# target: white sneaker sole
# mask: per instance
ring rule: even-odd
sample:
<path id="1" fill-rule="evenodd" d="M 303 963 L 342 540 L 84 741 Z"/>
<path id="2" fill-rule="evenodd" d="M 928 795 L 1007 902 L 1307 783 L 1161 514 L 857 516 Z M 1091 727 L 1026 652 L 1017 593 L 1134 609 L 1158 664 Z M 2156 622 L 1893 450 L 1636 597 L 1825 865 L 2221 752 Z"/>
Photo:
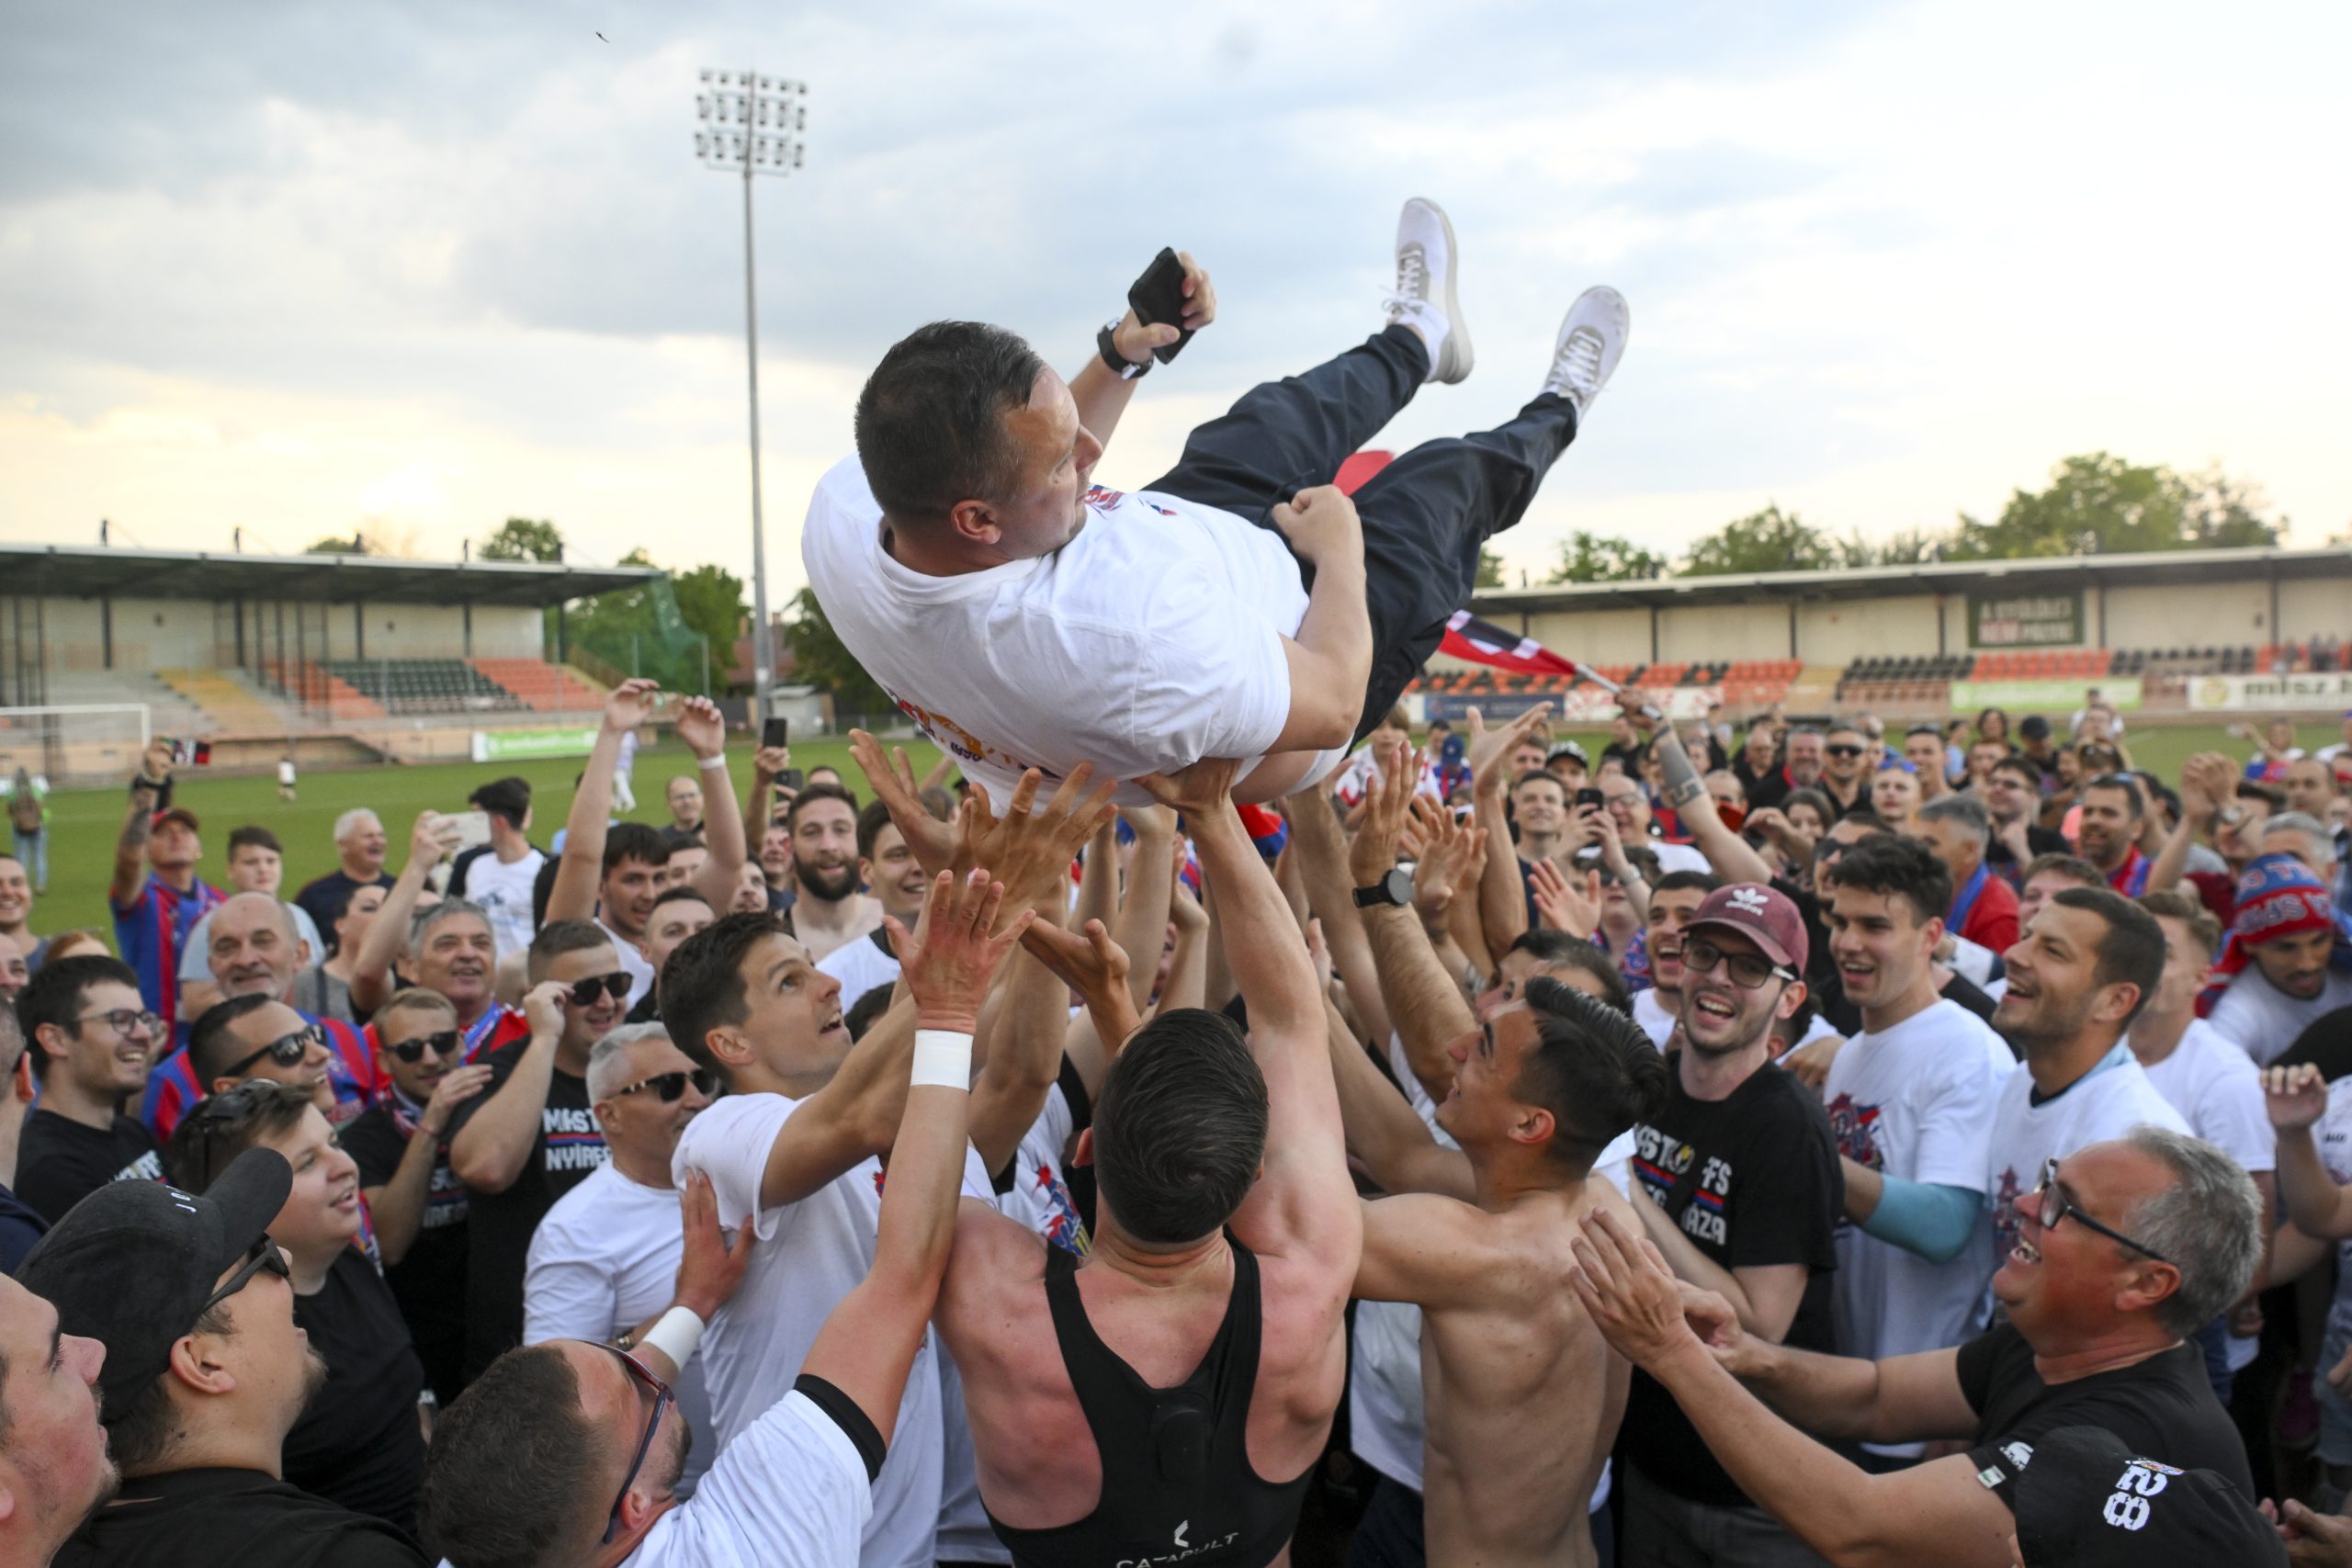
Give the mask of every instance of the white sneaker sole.
<path id="1" fill-rule="evenodd" d="M 1430 301 L 1442 310 L 1449 323 L 1449 333 L 1428 378 L 1435 383 L 1458 384 L 1468 377 L 1475 364 L 1475 353 L 1458 299 L 1459 249 L 1451 220 L 1441 206 L 1425 198 L 1414 197 L 1408 203 L 1421 206 L 1433 214 L 1442 233 L 1448 260 L 1442 298 Z"/>
<path id="2" fill-rule="evenodd" d="M 1630 333 L 1630 309 L 1623 295 L 1611 286 L 1594 286 L 1582 292 L 1570 305 L 1556 336 L 1552 375 L 1545 380 L 1546 389 L 1559 388 L 1559 364 L 1571 336 L 1578 327 L 1589 327 L 1603 340 L 1594 386 L 1577 400 L 1582 411 L 1604 389 L 1621 359 Z"/>

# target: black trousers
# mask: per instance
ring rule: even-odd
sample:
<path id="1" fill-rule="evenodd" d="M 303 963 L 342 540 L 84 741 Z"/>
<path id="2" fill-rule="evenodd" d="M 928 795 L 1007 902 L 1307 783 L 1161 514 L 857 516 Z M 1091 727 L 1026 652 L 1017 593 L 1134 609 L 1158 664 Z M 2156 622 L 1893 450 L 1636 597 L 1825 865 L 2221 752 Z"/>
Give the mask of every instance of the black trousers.
<path id="1" fill-rule="evenodd" d="M 1480 548 L 1489 537 L 1520 521 L 1549 468 L 1574 438 L 1577 416 L 1571 401 L 1547 392 L 1496 430 L 1429 442 L 1403 453 L 1354 494 L 1363 526 L 1374 658 L 1356 738 L 1361 739 L 1385 716 L 1442 639 L 1447 619 L 1466 604 L 1474 589 Z M 1399 323 L 1304 374 L 1261 385 L 1243 396 L 1227 413 L 1193 431 L 1177 468 L 1148 489 L 1241 515 L 1271 529 L 1271 511 L 1304 488 L 1329 483 L 1345 459 L 1375 435 L 1411 399 L 1428 374 L 1429 360 L 1419 333 Z"/>

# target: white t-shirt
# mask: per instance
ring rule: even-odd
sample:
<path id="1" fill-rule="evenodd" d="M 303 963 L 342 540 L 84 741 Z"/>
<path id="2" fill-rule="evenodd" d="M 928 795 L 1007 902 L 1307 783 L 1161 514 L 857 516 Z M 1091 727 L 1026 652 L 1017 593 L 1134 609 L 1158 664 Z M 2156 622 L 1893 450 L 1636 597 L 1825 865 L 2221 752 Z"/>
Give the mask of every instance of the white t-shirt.
<path id="1" fill-rule="evenodd" d="M 875 1514 L 875 1491 L 854 1442 L 813 1400 L 793 1391 L 724 1447 L 695 1496 L 660 1517 L 624 1568 L 845 1568 L 860 1560 L 860 1541 Z"/>
<path id="2" fill-rule="evenodd" d="M 277 765 L 277 775 L 278 783 L 282 785 L 290 787 L 297 783 L 296 764 L 291 759 L 281 759 Z"/>
<path id="3" fill-rule="evenodd" d="M 2329 1177 L 2339 1185 L 2352 1185 L 2352 1077 L 2342 1077 L 2330 1084 L 2327 1108 L 2312 1129 L 2315 1148 Z M 2337 1242 L 2337 1284 L 2325 1325 L 2319 1366 L 2324 1370 L 2333 1368 L 2352 1343 L 2352 1237 Z"/>
<path id="4" fill-rule="evenodd" d="M 481 906 L 488 916 L 499 955 L 503 956 L 526 951 L 534 938 L 533 895 L 537 878 L 547 858 L 536 846 L 512 864 L 502 863 L 494 852 L 481 853 L 468 863 L 464 897 Z"/>
<path id="5" fill-rule="evenodd" d="M 2221 1035 L 2241 1045 L 2257 1065 L 2267 1066 L 2291 1047 L 2303 1030 L 2324 1014 L 2352 1005 L 2352 975 L 2333 968 L 2327 971 L 2321 995 L 2309 1001 L 2290 998 L 2275 987 L 2252 962 L 2227 985 L 2207 1020 Z"/>
<path id="6" fill-rule="evenodd" d="M 767 1158 L 777 1134 L 802 1102 L 772 1093 L 726 1095 L 686 1124 L 673 1158 L 673 1179 L 699 1168 L 712 1182 L 722 1224 L 732 1233 L 750 1215 L 757 1239 L 740 1288 L 712 1321 L 701 1347 L 718 1442 L 724 1446 L 788 1392 L 828 1315 L 865 1276 L 873 1262 L 880 1207 L 881 1165 L 870 1157 L 797 1203 L 762 1210 L 758 1197 Z M 860 1560 L 865 1568 L 929 1568 L 934 1562 L 942 1483 L 941 1375 L 934 1362 L 934 1336 L 926 1333 L 910 1369 L 883 1468 L 874 1488 L 874 1509 Z M 966 1190 L 985 1200 L 992 1195 L 977 1156 L 967 1155 Z"/>
<path id="7" fill-rule="evenodd" d="M 624 970 L 630 978 L 630 991 L 624 1000 L 625 1005 L 632 1008 L 652 989 L 656 977 L 654 969 L 637 943 L 621 936 L 599 914 L 596 922 L 611 940 Z"/>
<path id="8" fill-rule="evenodd" d="M 1381 782 L 1383 776 L 1369 742 L 1355 752 L 1332 781 L 1331 791 L 1341 805 L 1352 810 Z M 1426 762 L 1415 792 L 1442 800 L 1442 795 L 1434 759 Z"/>
<path id="9" fill-rule="evenodd" d="M 206 912 L 192 928 L 183 949 L 176 978 L 180 983 L 212 983 L 214 979 L 209 961 L 209 937 L 212 911 Z M 281 906 L 295 925 L 299 939 L 309 944 L 309 966 L 317 967 L 325 962 L 326 951 L 312 918 L 298 904 L 281 900 Z"/>
<path id="10" fill-rule="evenodd" d="M 1712 873 L 1713 867 L 1702 851 L 1690 844 L 1668 842 L 1661 839 L 1652 838 L 1640 847 L 1646 847 L 1656 857 L 1662 874 L 1682 872 Z"/>
<path id="11" fill-rule="evenodd" d="M 1678 1013 L 1668 1010 L 1658 990 L 1653 986 L 1634 993 L 1633 997 L 1632 1017 L 1636 1025 L 1641 1028 L 1659 1050 L 1664 1051 L 1679 1020 Z"/>
<path id="12" fill-rule="evenodd" d="M 902 968 L 895 953 L 877 945 L 871 933 L 856 937 L 817 961 L 817 969 L 841 982 L 840 1004 L 845 1013 L 872 987 L 895 985 Z"/>
<path id="13" fill-rule="evenodd" d="M 2017 1065 L 2005 1043 L 1976 1016 L 1949 999 L 1941 999 L 1883 1032 L 1854 1034 L 1833 1060 L 1822 1094 L 1843 1156 L 1891 1178 L 1984 1192 L 1991 1128 L 2003 1087 Z M 1956 1347 L 1980 1327 L 1985 1284 L 1995 1269 L 1991 1224 L 1982 1220 L 1958 1255 L 1943 1263 L 1933 1262 L 1841 1219 L 1835 1236 L 1838 1258 L 1833 1294 L 1840 1354 L 1872 1359 Z"/>
<path id="14" fill-rule="evenodd" d="M 2187 1122 L 2193 1134 L 2222 1150 L 2250 1173 L 2275 1171 L 2275 1134 L 2267 1115 L 2259 1071 L 2244 1049 L 2205 1020 L 2192 1020 L 2175 1050 L 2161 1062 L 2143 1067 L 2149 1080 Z"/>
<path id="15" fill-rule="evenodd" d="M 803 559 L 810 582 L 841 639 L 893 700 L 1002 806 L 1027 766 L 1061 777 L 1087 760 L 1110 779 L 1175 771 L 1206 756 L 1260 759 L 1281 732 L 1292 703 L 1283 638 L 1298 632 L 1309 601 L 1297 565 L 1282 536 L 1232 513 L 1169 496 L 1092 488 L 1084 498 L 1084 527 L 1054 553 L 954 577 L 931 577 L 905 568 L 882 548 L 880 509 L 854 455 L 819 480 L 803 529 Z M 1328 777 L 1345 751 L 1327 752 L 1306 783 Z M 1125 784 L 1119 804 L 1145 805 L 1149 797 Z"/>
<path id="16" fill-rule="evenodd" d="M 628 1178 L 608 1161 L 556 1201 L 535 1231 L 527 1251 L 523 1344 L 534 1346 L 557 1337 L 605 1341 L 661 1313 L 672 1302 L 684 1244 L 679 1196 L 675 1190 L 647 1187 Z M 702 1360 L 697 1352 L 673 1383 L 678 1407 L 695 1433 L 677 1495 L 688 1496 L 717 1454 Z"/>
<path id="17" fill-rule="evenodd" d="M 2025 1064 L 2019 1064 L 2004 1085 L 1994 1121 L 1986 1167 L 1985 1194 L 1994 1218 L 1996 1270 L 2017 1239 L 2014 1202 L 2038 1185 L 2045 1160 L 2064 1157 L 2089 1145 L 2116 1138 L 2143 1122 L 2184 1133 L 2189 1131 L 2187 1122 L 2160 1094 L 2121 1040 L 2115 1048 L 2086 1077 L 2039 1107 L 2030 1102 L 2035 1080 Z"/>

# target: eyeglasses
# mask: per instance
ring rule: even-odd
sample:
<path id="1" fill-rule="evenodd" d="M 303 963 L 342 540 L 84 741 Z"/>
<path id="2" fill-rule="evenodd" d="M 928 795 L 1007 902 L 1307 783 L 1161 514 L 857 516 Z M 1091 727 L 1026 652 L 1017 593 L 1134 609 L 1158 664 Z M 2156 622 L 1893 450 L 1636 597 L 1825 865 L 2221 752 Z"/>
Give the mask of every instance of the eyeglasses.
<path id="1" fill-rule="evenodd" d="M 269 1056 L 278 1066 L 292 1067 L 305 1060 L 312 1045 L 324 1045 L 326 1035 L 322 1025 L 311 1024 L 271 1042 L 229 1066 L 220 1076 L 234 1077 L 264 1056 Z"/>
<path id="2" fill-rule="evenodd" d="M 133 1037 L 133 1030 L 141 1031 L 152 1039 L 160 1036 L 164 1028 L 164 1020 L 156 1012 L 130 1009 L 120 1009 L 76 1017 L 73 1021 L 77 1032 L 82 1025 L 103 1021 L 121 1038 L 128 1040 Z"/>
<path id="3" fill-rule="evenodd" d="M 715 1098 L 718 1088 L 717 1075 L 706 1068 L 690 1071 L 673 1071 L 658 1075 L 613 1091 L 612 1098 L 620 1098 L 650 1089 L 656 1091 L 660 1100 L 666 1104 L 681 1100 L 688 1082 L 707 1099 Z"/>
<path id="4" fill-rule="evenodd" d="M 2037 1192 L 2040 1201 L 2038 1223 L 2044 1231 L 2057 1226 L 2061 1220 L 2070 1215 L 2085 1226 L 2154 1260 L 2169 1263 L 2173 1261 L 2154 1249 L 2109 1226 L 2084 1212 L 2060 1188 L 2058 1175 L 2058 1160 L 2053 1157 L 2045 1161 Z"/>
<path id="5" fill-rule="evenodd" d="M 1728 953 L 1705 938 L 1686 938 L 1680 954 L 1686 976 L 1704 976 L 1713 971 L 1719 963 L 1724 964 L 1734 984 L 1741 989 L 1757 990 L 1774 976 L 1793 981 L 1794 975 L 1758 953 Z"/>
<path id="6" fill-rule="evenodd" d="M 1866 749 L 1860 746 L 1847 744 L 1825 745 L 1824 750 L 1826 754 L 1841 758 L 1854 758 L 1861 756 Z"/>
<path id="7" fill-rule="evenodd" d="M 284 1255 L 266 1233 L 249 1249 L 244 1262 L 230 1279 L 209 1296 L 197 1314 L 198 1320 L 219 1304 L 241 1292 L 258 1272 L 267 1270 L 290 1280 L 290 1269 Z"/>
<path id="8" fill-rule="evenodd" d="M 652 1406 L 629 1468 L 612 1506 L 602 1542 L 608 1545 L 622 1529 L 621 1508 L 643 1465 L 662 1417 L 675 1399 L 672 1388 L 629 1354 L 601 1341 L 582 1340 L 618 1358 L 635 1387 L 651 1393 Z"/>
<path id="9" fill-rule="evenodd" d="M 601 992 L 607 994 L 615 1000 L 625 999 L 631 987 L 630 977 L 624 972 L 614 972 L 605 975 L 587 977 L 573 983 L 569 993 L 571 1005 L 582 1008 L 595 1006 Z"/>
<path id="10" fill-rule="evenodd" d="M 412 1040 L 388 1043 L 386 1048 L 401 1062 L 411 1064 L 418 1062 L 428 1048 L 438 1057 L 447 1058 L 457 1054 L 460 1046 L 461 1035 L 458 1031 L 449 1030 L 421 1036 Z"/>

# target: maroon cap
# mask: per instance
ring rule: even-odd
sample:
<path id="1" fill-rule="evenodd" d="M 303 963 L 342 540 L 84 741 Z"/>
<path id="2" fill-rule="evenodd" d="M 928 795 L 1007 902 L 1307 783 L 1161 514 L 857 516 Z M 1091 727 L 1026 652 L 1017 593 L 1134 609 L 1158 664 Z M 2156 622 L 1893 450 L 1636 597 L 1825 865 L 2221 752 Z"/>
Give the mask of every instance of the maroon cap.
<path id="1" fill-rule="evenodd" d="M 1703 900 L 1684 930 L 1685 940 L 1704 927 L 1734 931 L 1747 937 L 1770 960 L 1802 976 L 1809 956 L 1809 941 L 1803 917 L 1789 897 L 1768 886 L 1755 884 L 1736 884 L 1717 889 Z"/>
<path id="2" fill-rule="evenodd" d="M 157 812 L 153 816 L 151 822 L 151 831 L 171 822 L 176 822 L 186 827 L 191 831 L 200 832 L 200 824 L 196 814 L 185 807 L 175 806 Z"/>

